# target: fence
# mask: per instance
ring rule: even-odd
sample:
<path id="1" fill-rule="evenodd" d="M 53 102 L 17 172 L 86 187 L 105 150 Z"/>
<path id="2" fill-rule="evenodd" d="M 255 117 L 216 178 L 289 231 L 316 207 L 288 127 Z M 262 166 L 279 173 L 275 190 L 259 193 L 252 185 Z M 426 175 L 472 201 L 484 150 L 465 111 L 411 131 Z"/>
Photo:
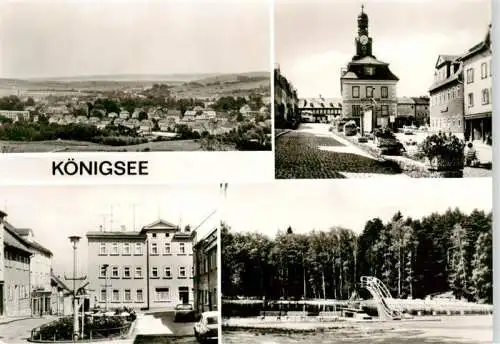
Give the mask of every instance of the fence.
<path id="1" fill-rule="evenodd" d="M 318 316 L 323 312 L 336 312 L 343 308 L 353 307 L 360 308 L 369 315 L 377 316 L 377 311 L 376 302 L 372 300 L 349 301 L 345 300 L 312 300 L 290 301 L 275 301 L 249 300 L 223 300 L 222 307 L 222 317 L 229 317 L 285 316 L 290 312 L 306 312 L 308 316 Z M 400 310 L 405 313 L 413 315 L 470 315 L 493 314 L 493 305 L 481 304 L 458 301 L 418 300 L 396 299 L 385 299 L 386 303 L 392 308 Z"/>

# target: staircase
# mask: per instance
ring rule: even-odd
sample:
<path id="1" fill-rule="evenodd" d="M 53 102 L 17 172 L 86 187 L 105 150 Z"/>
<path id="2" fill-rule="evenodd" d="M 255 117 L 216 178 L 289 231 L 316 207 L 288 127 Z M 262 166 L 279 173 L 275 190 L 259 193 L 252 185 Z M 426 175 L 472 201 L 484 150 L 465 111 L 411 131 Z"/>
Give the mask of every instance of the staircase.
<path id="1" fill-rule="evenodd" d="M 402 312 L 400 310 L 392 308 L 392 297 L 389 291 L 385 285 L 378 278 L 369 276 L 361 276 L 361 286 L 369 291 L 373 297 L 376 303 L 378 315 L 380 319 L 389 320 L 400 320 L 402 316 Z"/>

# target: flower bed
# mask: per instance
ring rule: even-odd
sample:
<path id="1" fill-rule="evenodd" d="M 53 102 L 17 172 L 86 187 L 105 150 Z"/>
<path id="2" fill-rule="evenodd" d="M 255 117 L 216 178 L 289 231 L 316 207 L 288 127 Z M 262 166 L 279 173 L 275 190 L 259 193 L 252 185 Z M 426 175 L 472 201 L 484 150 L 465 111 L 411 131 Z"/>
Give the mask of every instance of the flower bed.
<path id="1" fill-rule="evenodd" d="M 446 134 L 438 133 L 426 137 L 424 141 L 419 146 L 419 153 L 415 156 L 422 159 L 427 163 L 427 168 L 432 171 L 451 171 L 462 170 L 464 167 L 464 151 L 465 143 L 456 136 L 451 134 Z"/>
<path id="2" fill-rule="evenodd" d="M 86 316 L 85 319 L 83 339 L 100 339 L 121 338 L 127 333 L 135 317 L 109 316 L 102 316 L 98 317 Z M 64 317 L 57 320 L 41 326 L 32 330 L 30 340 L 34 342 L 49 341 L 69 341 L 73 339 L 73 320 L 72 315 L 68 317 Z M 81 325 L 81 317 L 79 321 Z"/>

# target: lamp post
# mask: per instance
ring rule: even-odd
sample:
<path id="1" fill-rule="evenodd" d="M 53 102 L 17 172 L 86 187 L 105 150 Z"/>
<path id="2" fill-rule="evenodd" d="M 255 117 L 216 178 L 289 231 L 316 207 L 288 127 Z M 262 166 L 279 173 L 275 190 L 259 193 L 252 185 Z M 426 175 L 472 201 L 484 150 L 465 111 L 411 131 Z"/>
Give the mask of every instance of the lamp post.
<path id="1" fill-rule="evenodd" d="M 107 313 L 108 307 L 108 273 L 107 275 L 109 264 L 105 264 L 101 267 L 103 267 L 105 271 L 105 306 L 105 310 Z"/>
<path id="2" fill-rule="evenodd" d="M 78 339 L 79 333 L 78 313 L 77 310 L 78 306 L 76 294 L 76 267 L 77 269 L 76 261 L 76 257 L 77 245 L 81 237 L 77 236 L 70 236 L 69 238 L 71 243 L 73 244 L 73 249 L 74 253 L 73 258 L 73 279 L 72 277 L 73 283 L 73 303 L 74 307 L 73 312 L 73 338 L 74 340 Z"/>

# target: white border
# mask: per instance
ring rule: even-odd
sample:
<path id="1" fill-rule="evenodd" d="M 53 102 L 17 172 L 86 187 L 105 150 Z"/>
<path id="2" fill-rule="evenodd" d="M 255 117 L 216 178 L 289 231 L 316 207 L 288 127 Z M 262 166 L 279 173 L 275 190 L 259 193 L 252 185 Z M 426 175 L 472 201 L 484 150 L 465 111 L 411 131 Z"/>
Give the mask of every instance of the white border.
<path id="1" fill-rule="evenodd" d="M 43 153 L 14 155 L 4 154 L 0 156 L 0 185 L 30 185 L 53 184 L 157 184 L 178 183 L 218 183 L 222 180 L 229 182 L 262 182 L 274 180 L 274 171 L 273 166 L 274 156 L 272 152 L 255 152 L 232 151 L 228 152 L 144 152 L 132 153 L 128 152 L 108 153 Z M 67 161 L 73 158 L 75 162 L 84 161 L 148 161 L 148 175 L 105 176 L 101 175 L 76 175 L 70 176 L 52 175 L 52 166 L 53 162 Z"/>
<path id="2" fill-rule="evenodd" d="M 498 268 L 500 265 L 500 252 L 496 248 L 500 247 L 500 237 L 498 232 L 500 229 L 499 223 L 500 211 L 498 201 L 498 197 L 500 197 L 500 186 L 498 178 L 500 173 L 500 169 L 495 162 L 493 165 L 493 239 L 493 303 L 494 309 L 493 326 L 494 330 L 493 335 L 493 343 L 500 343 L 500 318 L 498 315 L 500 311 L 500 274 Z M 500 103 L 495 100 L 500 100 L 500 86 L 498 82 L 496 71 L 500 70 L 500 64 L 497 57 L 499 52 L 496 42 L 500 42 L 500 31 L 498 27 L 498 16 L 500 9 L 500 4 L 498 0 L 491 1 L 492 15 L 492 38 L 493 68 L 493 104 L 492 128 L 494 133 L 500 133 L 500 121 L 496 116 L 500 111 Z M 497 136 L 493 141 L 493 161 L 500 161 L 500 144 Z"/>

